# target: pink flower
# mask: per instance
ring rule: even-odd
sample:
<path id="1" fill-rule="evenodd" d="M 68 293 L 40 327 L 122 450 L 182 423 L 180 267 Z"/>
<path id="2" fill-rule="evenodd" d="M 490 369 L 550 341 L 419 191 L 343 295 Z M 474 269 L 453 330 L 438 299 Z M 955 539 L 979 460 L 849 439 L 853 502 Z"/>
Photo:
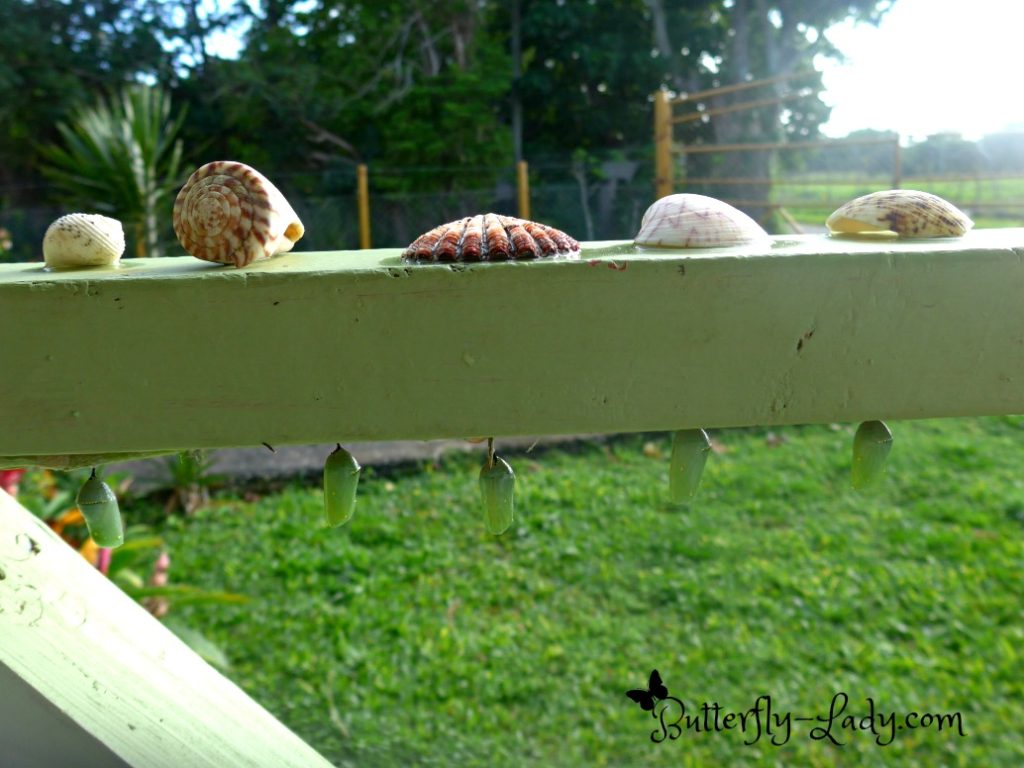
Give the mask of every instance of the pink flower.
<path id="1" fill-rule="evenodd" d="M 97 558 L 95 564 L 98 570 L 105 575 L 109 575 L 109 570 L 112 558 L 112 550 L 108 548 L 98 548 Z"/>
<path id="2" fill-rule="evenodd" d="M 25 472 L 25 469 L 8 469 L 4 470 L 0 470 L 0 487 L 13 497 L 17 496 L 20 481 Z"/>

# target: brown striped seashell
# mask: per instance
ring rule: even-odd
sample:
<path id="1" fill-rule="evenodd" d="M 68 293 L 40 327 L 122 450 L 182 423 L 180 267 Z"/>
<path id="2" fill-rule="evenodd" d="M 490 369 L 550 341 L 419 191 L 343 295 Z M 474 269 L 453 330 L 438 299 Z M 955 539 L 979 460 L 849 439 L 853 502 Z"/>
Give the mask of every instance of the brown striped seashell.
<path id="1" fill-rule="evenodd" d="M 526 260 L 541 258 L 580 258 L 580 244 L 562 231 L 540 223 L 502 215 L 489 213 L 468 217 L 441 225 L 420 236 L 402 254 L 403 260 L 421 262 L 460 262 Z"/>
<path id="2" fill-rule="evenodd" d="M 304 227 L 291 206 L 280 192 L 267 178 L 249 166 L 234 161 L 214 161 L 197 169 L 178 193 L 173 210 L 173 226 L 179 241 L 188 253 L 200 259 L 242 267 L 251 263 L 289 250 L 304 235 Z"/>
<path id="3" fill-rule="evenodd" d="M 973 227 L 973 221 L 965 214 L 943 198 L 927 192 L 903 189 L 897 189 L 871 193 L 847 202 L 830 215 L 826 224 L 831 234 L 867 236 L 881 234 L 894 234 L 898 237 L 922 238 L 962 236 Z"/>

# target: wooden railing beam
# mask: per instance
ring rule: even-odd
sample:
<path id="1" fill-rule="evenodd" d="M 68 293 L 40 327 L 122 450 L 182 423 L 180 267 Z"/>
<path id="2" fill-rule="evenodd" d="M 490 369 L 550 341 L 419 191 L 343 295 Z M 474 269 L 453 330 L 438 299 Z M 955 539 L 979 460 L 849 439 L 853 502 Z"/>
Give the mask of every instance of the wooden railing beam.
<path id="1" fill-rule="evenodd" d="M 1024 229 L 975 231 L 960 239 L 924 241 L 851 241 L 818 235 L 777 237 L 767 246 L 696 251 L 635 249 L 630 243 L 586 243 L 581 261 L 420 266 L 401 263 L 398 250 L 287 254 L 240 270 L 179 258 L 131 261 L 122 269 L 47 274 L 37 265 L 0 265 L 0 325 L 5 343 L 0 368 L 0 456 L 95 454 L 256 445 L 543 434 L 569 434 L 1012 413 L 1024 411 Z"/>

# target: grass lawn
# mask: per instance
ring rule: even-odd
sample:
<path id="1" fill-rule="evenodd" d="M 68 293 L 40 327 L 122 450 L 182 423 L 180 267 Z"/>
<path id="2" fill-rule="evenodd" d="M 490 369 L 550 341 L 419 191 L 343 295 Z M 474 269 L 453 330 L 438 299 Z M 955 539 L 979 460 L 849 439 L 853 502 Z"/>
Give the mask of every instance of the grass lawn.
<path id="1" fill-rule="evenodd" d="M 569 452 L 509 456 L 518 476 L 518 522 L 499 540 L 486 534 L 477 508 L 477 461 L 463 456 L 396 476 L 364 472 L 356 516 L 344 529 L 324 529 L 320 488 L 296 486 L 249 504 L 226 496 L 191 518 L 172 517 L 163 530 L 172 552 L 172 580 L 251 595 L 248 605 L 180 606 L 171 613 L 227 649 L 233 679 L 337 765 L 622 766 L 812 765 L 817 766 L 1018 766 L 1024 763 L 1024 417 L 890 424 L 896 437 L 887 477 L 869 494 L 848 490 L 852 426 L 719 431 L 699 498 L 686 510 L 666 506 L 669 436 L 631 436 Z M 807 737 L 819 723 L 795 722 L 788 743 L 744 745 L 755 733 L 683 731 L 677 740 L 651 743 L 659 723 L 623 694 L 645 685 L 653 667 L 693 715 L 704 701 L 738 713 L 770 694 L 774 713 L 825 717 L 836 693 L 850 696 L 845 714 L 865 715 L 868 696 L 885 713 L 960 713 L 965 737 L 949 729 L 897 730 L 893 743 L 879 747 L 872 733 L 831 728 L 842 747 Z"/>

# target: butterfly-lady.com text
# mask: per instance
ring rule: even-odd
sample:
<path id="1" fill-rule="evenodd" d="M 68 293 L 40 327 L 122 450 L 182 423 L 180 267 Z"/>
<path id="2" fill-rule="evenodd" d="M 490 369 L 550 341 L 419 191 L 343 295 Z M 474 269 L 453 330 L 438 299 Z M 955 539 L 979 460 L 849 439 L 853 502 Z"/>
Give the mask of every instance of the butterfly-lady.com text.
<path id="1" fill-rule="evenodd" d="M 760 695 L 749 709 L 739 712 L 727 711 L 717 702 L 704 702 L 694 711 L 688 712 L 686 705 L 678 698 L 670 696 L 660 699 L 651 711 L 651 716 L 659 722 L 659 727 L 651 732 L 650 739 L 656 743 L 678 739 L 686 729 L 697 733 L 738 730 L 745 735 L 744 745 L 752 745 L 764 738 L 777 747 L 790 741 L 794 722 L 816 723 L 808 731 L 809 738 L 841 746 L 845 744 L 845 733 L 870 732 L 879 746 L 889 746 L 900 732 L 920 729 L 953 730 L 961 737 L 965 737 L 961 713 L 943 714 L 909 712 L 905 714 L 877 711 L 873 698 L 866 698 L 867 712 L 862 714 L 845 714 L 850 699 L 845 692 L 838 692 L 831 699 L 827 715 L 804 717 L 774 710 L 771 695 Z"/>

